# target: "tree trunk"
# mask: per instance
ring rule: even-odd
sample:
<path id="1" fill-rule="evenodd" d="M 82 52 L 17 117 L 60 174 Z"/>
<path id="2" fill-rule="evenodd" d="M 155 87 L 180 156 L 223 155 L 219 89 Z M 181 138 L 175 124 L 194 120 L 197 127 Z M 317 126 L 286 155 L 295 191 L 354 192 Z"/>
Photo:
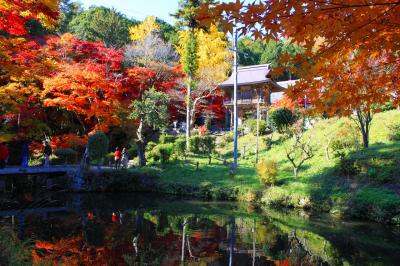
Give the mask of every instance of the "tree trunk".
<path id="1" fill-rule="evenodd" d="M 138 127 L 137 131 L 137 135 L 138 139 L 136 143 L 138 149 L 138 153 L 139 165 L 140 166 L 142 167 L 146 165 L 145 150 L 145 143 L 143 137 L 143 119 L 140 119 L 139 127 Z"/>
<path id="2" fill-rule="evenodd" d="M 294 167 L 293 169 L 294 173 L 294 177 L 297 178 L 298 174 L 298 167 Z"/>
<path id="3" fill-rule="evenodd" d="M 325 154 L 326 160 L 330 160 L 329 147 L 329 145 L 326 145 L 325 148 Z"/>
<path id="4" fill-rule="evenodd" d="M 191 93 L 192 79 L 190 75 L 189 75 L 188 79 L 187 90 L 187 96 L 186 103 L 187 107 L 186 114 L 186 150 L 189 151 L 189 142 L 190 136 L 191 118 Z"/>
<path id="5" fill-rule="evenodd" d="M 364 148 L 368 148 L 369 146 L 369 131 L 362 131 L 363 145 Z"/>
<path id="6" fill-rule="evenodd" d="M 211 165 L 211 162 L 212 158 L 211 153 L 208 154 L 209 162 L 208 164 Z"/>
<path id="7" fill-rule="evenodd" d="M 363 145 L 364 148 L 368 148 L 369 146 L 369 135 L 370 127 L 372 119 L 372 115 L 370 111 L 365 111 L 364 113 L 361 109 L 357 109 L 356 112 L 357 116 L 357 120 L 356 120 L 358 128 L 360 129 L 362 135 Z"/>
<path id="8" fill-rule="evenodd" d="M 139 166 L 144 167 L 142 166 L 146 166 L 145 150 L 145 146 L 143 141 L 137 141 L 136 143 L 138 150 L 138 154 Z"/>

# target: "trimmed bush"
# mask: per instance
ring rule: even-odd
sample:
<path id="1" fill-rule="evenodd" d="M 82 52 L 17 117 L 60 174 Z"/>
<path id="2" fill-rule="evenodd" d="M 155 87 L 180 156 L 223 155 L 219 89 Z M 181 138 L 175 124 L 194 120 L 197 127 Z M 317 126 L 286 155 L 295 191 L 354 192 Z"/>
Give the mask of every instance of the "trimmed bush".
<path id="1" fill-rule="evenodd" d="M 186 152 L 186 138 L 184 137 L 180 137 L 176 139 L 174 145 L 174 151 L 176 155 L 181 156 L 185 156 Z"/>
<path id="2" fill-rule="evenodd" d="M 76 160 L 77 152 L 74 150 L 70 148 L 65 148 L 67 149 L 59 149 L 54 151 L 54 155 L 55 155 L 63 160 L 65 164 L 70 163 L 74 163 Z"/>
<path id="3" fill-rule="evenodd" d="M 274 129 L 278 131 L 280 133 L 285 133 L 289 128 L 292 125 L 296 122 L 298 118 L 296 114 L 292 111 L 289 109 L 285 107 L 274 110 L 270 113 L 269 117 L 269 121 Z"/>
<path id="4" fill-rule="evenodd" d="M 88 140 L 89 154 L 91 160 L 96 160 L 103 159 L 106 154 L 108 153 L 109 141 L 106 135 L 102 132 L 101 131 L 97 131 L 97 132 L 90 136 Z"/>
<path id="5" fill-rule="evenodd" d="M 191 137 L 190 136 L 189 143 L 189 151 L 194 153 L 198 153 L 200 152 L 200 148 L 201 140 L 200 136 L 196 135 L 195 135 Z"/>
<path id="6" fill-rule="evenodd" d="M 161 135 L 159 139 L 159 143 L 161 144 L 174 143 L 176 141 L 176 137 L 171 135 L 165 134 L 163 135 Z"/>
<path id="7" fill-rule="evenodd" d="M 167 143 L 169 144 L 161 144 L 156 147 L 157 152 L 158 150 L 160 160 L 163 165 L 168 163 L 171 155 L 172 155 L 174 147 L 175 146 L 171 143 Z"/>
<path id="8" fill-rule="evenodd" d="M 205 135 L 205 136 L 201 138 L 201 145 L 203 150 L 208 154 L 209 160 L 209 164 L 211 164 L 211 155 L 215 150 L 216 145 L 215 142 L 216 138 L 213 136 L 209 135 Z"/>
<path id="9" fill-rule="evenodd" d="M 151 152 L 157 145 L 158 144 L 152 141 L 149 141 L 146 145 L 146 152 Z"/>
<path id="10" fill-rule="evenodd" d="M 276 161 L 274 160 L 266 160 L 259 163 L 256 168 L 258 174 L 261 180 L 265 186 L 271 186 L 276 184 L 277 180 L 276 178 L 278 174 L 278 165 Z"/>

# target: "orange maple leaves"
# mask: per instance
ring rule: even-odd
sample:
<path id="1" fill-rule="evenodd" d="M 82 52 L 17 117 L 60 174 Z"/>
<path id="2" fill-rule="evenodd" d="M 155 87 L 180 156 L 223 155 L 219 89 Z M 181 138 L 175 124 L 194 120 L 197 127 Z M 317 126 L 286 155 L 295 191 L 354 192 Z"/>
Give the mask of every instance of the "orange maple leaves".
<path id="1" fill-rule="evenodd" d="M 301 45 L 304 49 L 304 53 L 295 59 L 297 68 L 289 71 L 301 70 L 295 73 L 304 79 L 288 90 L 288 95 L 294 99 L 300 98 L 306 94 L 313 103 L 314 111 L 346 115 L 358 108 L 368 111 L 377 103 L 391 101 L 398 105 L 400 92 L 399 87 L 400 61 L 400 3 L 388 0 L 363 2 L 356 0 L 320 1 L 262 1 L 246 4 L 239 1 L 227 4 L 221 4 L 214 7 L 203 6 L 199 12 L 199 19 L 203 19 L 206 24 L 217 19 L 227 30 L 231 29 L 235 22 L 242 34 L 250 33 L 257 38 L 269 38 L 278 39 L 284 37 Z M 283 64 L 292 58 L 281 57 Z M 318 77 L 323 79 L 314 79 Z"/>

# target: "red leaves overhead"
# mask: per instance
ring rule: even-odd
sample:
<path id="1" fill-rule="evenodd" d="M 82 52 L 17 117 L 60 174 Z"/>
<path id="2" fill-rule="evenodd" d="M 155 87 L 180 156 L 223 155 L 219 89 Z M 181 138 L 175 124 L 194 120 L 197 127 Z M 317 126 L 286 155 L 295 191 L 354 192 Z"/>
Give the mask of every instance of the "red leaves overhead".
<path id="1" fill-rule="evenodd" d="M 56 22 L 59 14 L 58 5 L 58 1 L 54 0 L 44 1 L 46 0 L 27 1 L 29 0 L 2 0 L 0 3 L 0 31 L 3 31 L 11 35 L 23 35 L 27 34 L 27 31 L 25 25 L 27 21 L 31 19 L 35 19 L 41 22 L 46 26 L 51 26 L 51 24 Z"/>

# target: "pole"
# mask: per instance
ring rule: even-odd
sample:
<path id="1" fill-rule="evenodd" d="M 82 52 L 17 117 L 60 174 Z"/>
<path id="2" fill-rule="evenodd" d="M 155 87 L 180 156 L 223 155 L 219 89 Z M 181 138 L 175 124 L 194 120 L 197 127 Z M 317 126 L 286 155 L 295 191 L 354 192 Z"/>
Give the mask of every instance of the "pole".
<path id="1" fill-rule="evenodd" d="M 256 228 L 256 222 L 254 218 L 253 222 L 253 226 L 252 230 L 253 236 L 253 251 L 252 258 L 253 256 L 252 266 L 256 265 L 255 264 L 256 250 L 256 236 L 255 232 Z"/>
<path id="2" fill-rule="evenodd" d="M 257 117 L 256 124 L 257 128 L 256 137 L 256 164 L 258 164 L 259 156 L 259 136 L 260 118 L 260 97 L 258 89 L 256 90 L 257 104 Z"/>
<path id="3" fill-rule="evenodd" d="M 237 97 L 238 83 L 238 62 L 237 39 L 237 29 L 235 26 L 233 29 L 233 33 L 234 65 L 233 73 L 234 77 L 234 159 L 232 169 L 233 167 L 232 171 L 234 174 L 238 165 L 237 161 L 238 157 L 238 150 L 237 152 L 238 146 L 238 101 Z"/>
<path id="4" fill-rule="evenodd" d="M 230 236 L 230 251 L 229 262 L 229 266 L 232 266 L 233 264 L 234 249 L 235 235 L 235 219 L 233 218 L 231 218 L 231 226 L 230 231 L 231 229 Z"/>
<path id="5" fill-rule="evenodd" d="M 185 255 L 185 236 L 186 232 L 187 218 L 185 218 L 184 221 L 183 225 L 182 240 L 182 246 L 181 257 L 181 261 L 182 265 L 184 265 Z"/>

